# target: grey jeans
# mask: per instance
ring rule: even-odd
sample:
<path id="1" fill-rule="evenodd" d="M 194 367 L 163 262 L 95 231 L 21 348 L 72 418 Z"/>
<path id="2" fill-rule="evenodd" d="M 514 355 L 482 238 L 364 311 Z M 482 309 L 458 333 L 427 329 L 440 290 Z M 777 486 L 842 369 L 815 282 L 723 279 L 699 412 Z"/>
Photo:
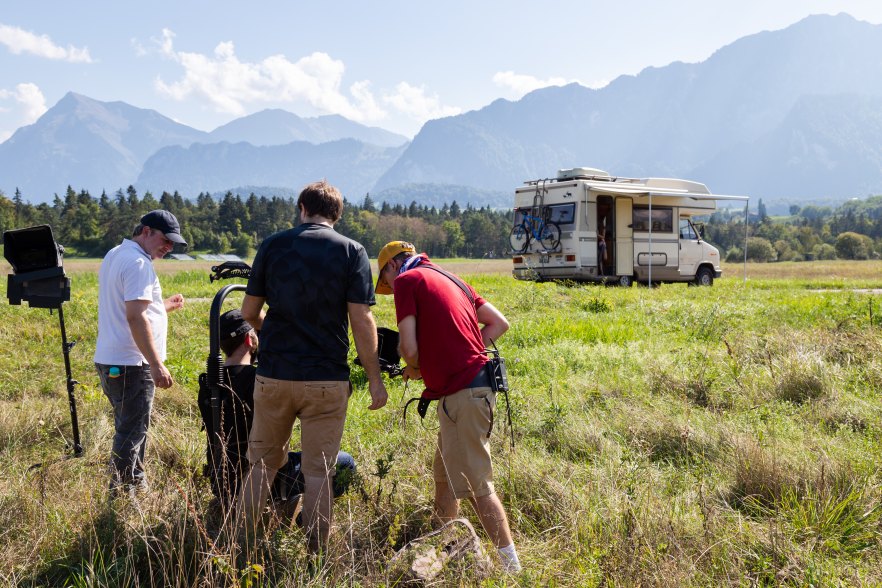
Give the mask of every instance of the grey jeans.
<path id="1" fill-rule="evenodd" d="M 113 407 L 115 432 L 113 442 L 111 461 L 113 467 L 112 488 L 121 484 L 128 485 L 147 485 L 143 468 L 147 435 L 155 390 L 155 385 L 152 378 L 149 365 L 135 366 L 96 364 L 103 391 Z"/>

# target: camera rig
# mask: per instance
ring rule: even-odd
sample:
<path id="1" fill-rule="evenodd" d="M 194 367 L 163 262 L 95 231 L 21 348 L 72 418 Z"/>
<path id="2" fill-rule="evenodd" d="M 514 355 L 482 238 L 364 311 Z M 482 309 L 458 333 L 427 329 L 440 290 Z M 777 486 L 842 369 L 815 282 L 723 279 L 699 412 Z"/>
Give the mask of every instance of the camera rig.
<path id="1" fill-rule="evenodd" d="M 5 231 L 3 235 L 4 256 L 13 268 L 13 274 L 8 274 L 7 296 L 11 305 L 20 305 L 25 300 L 31 308 L 58 309 L 69 406 L 72 426 L 72 447 L 75 457 L 83 454 L 80 438 L 74 387 L 78 382 L 72 378 L 69 354 L 76 342 L 67 340 L 62 303 L 70 300 L 70 279 L 65 275 L 62 261 L 64 248 L 56 242 L 49 225 L 41 225 Z"/>
<path id="2" fill-rule="evenodd" d="M 377 327 L 378 343 L 378 358 L 381 371 L 386 372 L 391 377 L 400 376 L 404 371 L 404 367 L 400 365 L 400 356 L 397 349 L 398 348 L 399 336 L 398 332 L 388 328 L 382 327 Z M 356 357 L 354 363 L 360 366 L 362 365 L 360 358 Z"/>

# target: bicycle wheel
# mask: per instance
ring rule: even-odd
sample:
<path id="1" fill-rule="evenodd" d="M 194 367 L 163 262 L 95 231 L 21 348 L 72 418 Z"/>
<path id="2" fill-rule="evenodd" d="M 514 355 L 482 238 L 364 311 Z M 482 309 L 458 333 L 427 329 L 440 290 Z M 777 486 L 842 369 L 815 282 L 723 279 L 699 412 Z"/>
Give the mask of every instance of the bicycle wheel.
<path id="1" fill-rule="evenodd" d="M 560 246 L 561 231 L 558 225 L 552 221 L 545 224 L 540 232 L 540 241 L 545 248 L 550 251 L 556 250 Z"/>
<path id="2" fill-rule="evenodd" d="M 510 245 L 513 252 L 518 253 L 523 253 L 527 249 L 530 239 L 529 231 L 527 229 L 524 224 L 520 224 L 513 227 L 510 234 Z"/>

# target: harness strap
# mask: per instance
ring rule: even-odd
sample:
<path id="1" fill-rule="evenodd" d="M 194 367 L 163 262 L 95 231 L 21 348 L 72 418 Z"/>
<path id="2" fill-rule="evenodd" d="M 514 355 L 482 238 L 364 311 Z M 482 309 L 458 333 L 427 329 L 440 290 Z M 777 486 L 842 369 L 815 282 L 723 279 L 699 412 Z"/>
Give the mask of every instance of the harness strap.
<path id="1" fill-rule="evenodd" d="M 407 410 L 410 404 L 416 401 L 417 403 L 417 411 L 421 419 L 424 418 L 433 399 L 429 399 L 420 397 L 413 397 L 406 402 L 403 409 L 402 422 L 403 420 L 405 431 L 406 429 L 406 418 Z"/>

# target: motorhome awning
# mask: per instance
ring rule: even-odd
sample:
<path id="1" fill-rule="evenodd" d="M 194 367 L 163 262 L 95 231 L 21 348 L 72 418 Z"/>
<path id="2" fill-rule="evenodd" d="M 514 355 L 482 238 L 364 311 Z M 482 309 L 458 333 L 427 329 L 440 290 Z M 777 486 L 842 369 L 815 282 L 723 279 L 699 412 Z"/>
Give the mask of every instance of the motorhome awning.
<path id="1" fill-rule="evenodd" d="M 692 192 L 684 189 L 660 188 L 647 189 L 646 187 L 634 186 L 618 186 L 608 183 L 596 184 L 590 183 L 589 188 L 595 191 L 613 194 L 623 195 L 646 196 L 668 196 L 685 197 L 696 200 L 749 201 L 749 196 L 726 195 Z"/>

